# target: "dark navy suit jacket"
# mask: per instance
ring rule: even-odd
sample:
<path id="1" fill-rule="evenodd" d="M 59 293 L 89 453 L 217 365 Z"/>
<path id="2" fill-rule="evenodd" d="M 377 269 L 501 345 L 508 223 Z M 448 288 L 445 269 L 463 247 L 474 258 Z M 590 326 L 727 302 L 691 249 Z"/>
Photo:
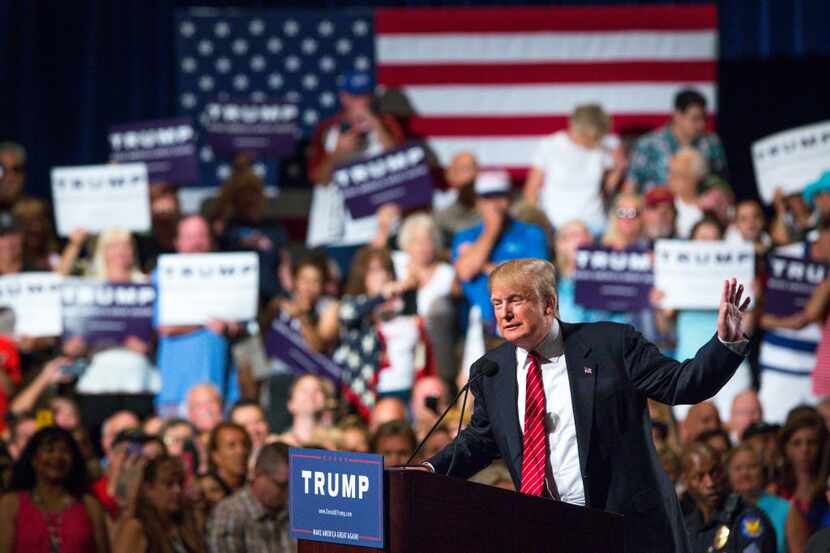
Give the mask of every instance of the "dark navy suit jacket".
<path id="1" fill-rule="evenodd" d="M 732 376 L 743 358 L 722 344 L 716 335 L 699 350 L 693 360 L 678 362 L 663 355 L 629 325 L 604 323 L 560 324 L 574 412 L 580 464 L 587 506 L 625 515 L 625 551 L 629 553 L 688 552 L 689 547 L 682 516 L 673 485 L 663 470 L 653 444 L 647 398 L 670 404 L 694 404 L 712 397 Z M 494 376 L 477 379 L 472 385 L 475 401 L 471 422 L 459 436 L 453 476 L 469 478 L 499 456 L 505 460 L 517 490 L 520 486 L 523 445 L 517 410 L 516 346 L 507 343 L 487 353 L 485 357 L 497 363 L 501 369 Z M 446 473 L 452 453 L 452 444 L 428 460 L 438 473 Z"/>

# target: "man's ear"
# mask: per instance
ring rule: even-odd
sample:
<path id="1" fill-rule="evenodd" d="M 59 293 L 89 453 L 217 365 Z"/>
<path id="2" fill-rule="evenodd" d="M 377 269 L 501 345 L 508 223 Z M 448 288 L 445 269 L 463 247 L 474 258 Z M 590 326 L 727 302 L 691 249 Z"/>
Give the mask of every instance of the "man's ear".
<path id="1" fill-rule="evenodd" d="M 545 314 L 551 316 L 557 316 L 557 305 L 556 298 L 552 297 L 547 300 L 545 307 Z"/>

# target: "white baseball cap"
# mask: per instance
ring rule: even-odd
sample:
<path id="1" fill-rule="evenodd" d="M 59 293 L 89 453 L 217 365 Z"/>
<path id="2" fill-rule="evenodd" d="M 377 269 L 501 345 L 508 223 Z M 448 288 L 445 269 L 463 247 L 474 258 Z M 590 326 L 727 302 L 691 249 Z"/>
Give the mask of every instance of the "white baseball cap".
<path id="1" fill-rule="evenodd" d="M 477 195 L 481 197 L 494 197 L 508 195 L 511 190 L 511 182 L 509 174 L 505 171 L 487 171 L 478 173 L 475 181 L 474 188 Z"/>

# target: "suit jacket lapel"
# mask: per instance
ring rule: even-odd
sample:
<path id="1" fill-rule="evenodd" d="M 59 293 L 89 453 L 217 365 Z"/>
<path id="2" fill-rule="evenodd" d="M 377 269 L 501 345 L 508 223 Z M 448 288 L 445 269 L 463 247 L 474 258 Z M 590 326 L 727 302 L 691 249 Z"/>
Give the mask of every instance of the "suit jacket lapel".
<path id="1" fill-rule="evenodd" d="M 519 475 L 521 471 L 522 449 L 522 434 L 519 422 L 517 405 L 518 397 L 516 350 L 515 346 L 501 348 L 497 362 L 501 368 L 496 378 L 497 391 L 495 395 L 498 400 L 498 412 L 507 431 L 505 432 L 509 453 L 508 466 L 512 465 Z"/>
<path id="2" fill-rule="evenodd" d="M 593 420 L 594 404 L 594 392 L 597 367 L 590 357 L 590 346 L 573 334 L 576 326 L 560 322 L 564 341 L 565 357 L 568 373 L 574 413 L 580 464 L 583 475 L 587 474 L 587 464 Z"/>

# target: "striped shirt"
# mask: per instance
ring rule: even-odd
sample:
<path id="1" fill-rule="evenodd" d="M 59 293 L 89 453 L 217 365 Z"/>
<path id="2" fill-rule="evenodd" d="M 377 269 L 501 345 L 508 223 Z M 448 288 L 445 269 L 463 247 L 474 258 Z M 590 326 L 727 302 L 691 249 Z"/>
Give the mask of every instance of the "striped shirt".
<path id="1" fill-rule="evenodd" d="M 780 328 L 769 329 L 762 339 L 759 356 L 759 362 L 761 369 L 794 375 L 809 376 L 813 371 L 816 361 L 816 350 L 821 337 L 821 327 L 817 323 L 812 323 L 799 330 L 792 330 Z M 809 244 L 804 242 L 781 247 L 775 249 L 775 253 L 792 257 L 807 257 L 809 253 Z"/>

